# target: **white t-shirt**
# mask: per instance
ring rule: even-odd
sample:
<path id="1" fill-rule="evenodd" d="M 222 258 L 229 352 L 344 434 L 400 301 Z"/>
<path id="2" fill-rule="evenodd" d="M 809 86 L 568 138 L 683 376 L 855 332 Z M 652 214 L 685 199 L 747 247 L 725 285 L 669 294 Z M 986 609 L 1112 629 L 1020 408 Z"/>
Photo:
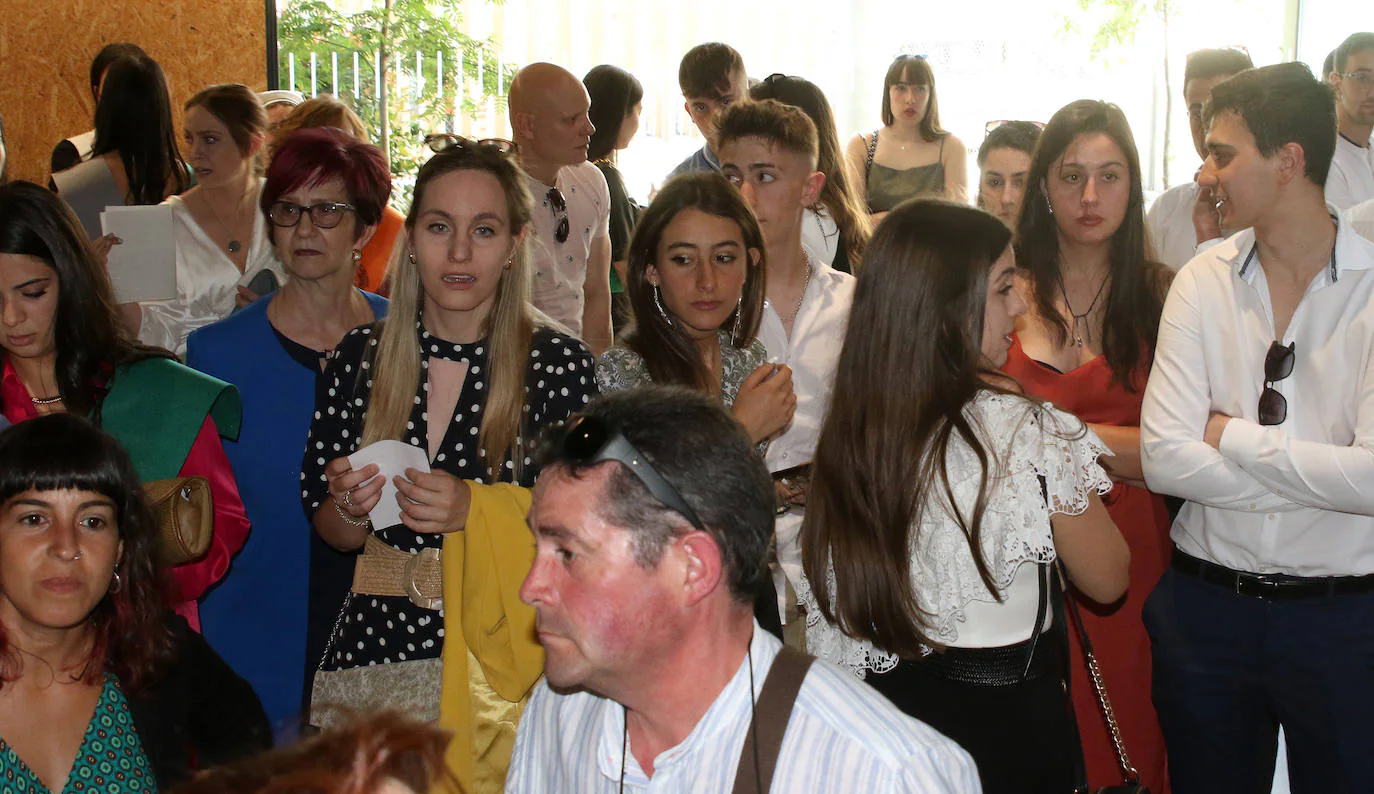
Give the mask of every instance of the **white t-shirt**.
<path id="1" fill-rule="evenodd" d="M 1196 255 L 1197 243 L 1192 214 L 1198 195 L 1198 185 L 1194 182 L 1187 182 L 1171 188 L 1158 197 L 1147 212 L 1147 225 L 1157 260 L 1175 270 L 1179 269 Z"/>
<path id="2" fill-rule="evenodd" d="M 551 187 L 530 177 L 526 179 L 533 201 L 533 233 L 530 245 L 530 252 L 533 275 L 532 301 L 535 306 L 580 336 L 582 332 L 584 293 L 588 258 L 593 241 L 605 238 L 609 246 L 609 219 L 610 203 L 608 186 L 600 170 L 589 161 L 559 169 L 555 186 L 564 197 L 570 228 L 568 239 L 560 245 L 554 236 L 562 213 L 554 211 L 549 195 Z"/>
<path id="3" fill-rule="evenodd" d="M 1325 200 L 1342 211 L 1357 204 L 1374 199 L 1374 146 L 1360 147 L 1343 135 L 1338 135 L 1335 152 L 1325 187 Z"/>
<path id="4" fill-rule="evenodd" d="M 1374 199 L 1370 199 L 1355 206 L 1346 212 L 1344 222 L 1348 222 L 1352 229 L 1368 240 L 1374 241 Z"/>

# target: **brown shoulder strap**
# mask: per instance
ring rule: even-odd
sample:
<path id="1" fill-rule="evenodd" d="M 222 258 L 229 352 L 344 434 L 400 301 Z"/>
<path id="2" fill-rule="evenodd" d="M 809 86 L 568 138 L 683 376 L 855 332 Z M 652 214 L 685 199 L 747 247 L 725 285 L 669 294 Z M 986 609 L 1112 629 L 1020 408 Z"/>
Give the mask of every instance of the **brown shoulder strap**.
<path id="1" fill-rule="evenodd" d="M 748 730 L 736 773 L 733 794 L 765 794 L 769 791 L 785 734 L 798 693 L 814 658 L 784 645 L 771 667 L 760 692 L 755 708 L 755 719 Z"/>

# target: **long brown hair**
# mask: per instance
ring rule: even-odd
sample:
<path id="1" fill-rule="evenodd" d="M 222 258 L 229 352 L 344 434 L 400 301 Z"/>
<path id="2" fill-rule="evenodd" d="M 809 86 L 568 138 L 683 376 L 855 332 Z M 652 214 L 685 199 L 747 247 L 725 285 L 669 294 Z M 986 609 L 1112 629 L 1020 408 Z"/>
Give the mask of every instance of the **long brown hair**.
<path id="1" fill-rule="evenodd" d="M 941 511 L 943 501 L 967 540 L 982 579 L 991 592 L 997 592 L 981 552 L 981 530 L 996 462 L 964 410 L 981 390 L 999 390 L 983 380 L 982 333 L 989 271 L 1011 242 L 1011 231 L 992 214 L 939 199 L 915 199 L 901 205 L 879 224 L 858 279 L 831 400 L 815 453 L 813 478 L 801 534 L 804 569 L 823 615 L 848 634 L 902 656 L 919 656 L 922 648 L 938 645 L 927 634 L 926 614 L 910 582 L 912 537 L 927 514 Z M 946 466 L 950 446 L 957 441 L 971 449 L 982 469 L 977 501 L 970 515 L 960 513 Z M 833 597 L 825 585 L 828 565 L 833 565 L 836 587 Z"/>
<path id="2" fill-rule="evenodd" d="M 1110 240 L 1110 286 L 1105 297 L 1103 328 L 1103 353 L 1116 382 L 1133 391 L 1152 360 L 1163 303 L 1173 273 L 1154 261 L 1146 230 L 1140 161 L 1134 139 L 1124 113 L 1116 105 L 1094 100 L 1077 100 L 1058 111 L 1046 126 L 1035 149 L 1027 179 L 1027 191 L 1017 229 L 1016 255 L 1018 266 L 1030 273 L 1037 313 L 1046 323 L 1058 346 L 1067 342 L 1070 327 L 1053 302 L 1059 293 L 1059 229 L 1049 204 L 1046 187 L 1052 170 L 1077 135 L 1106 133 L 1123 152 L 1129 169 L 1130 191 L 1125 217 Z"/>
<path id="3" fill-rule="evenodd" d="M 655 264 L 663 231 L 680 212 L 689 208 L 733 221 L 738 225 L 746 252 L 757 251 L 757 258 L 748 253 L 747 271 L 739 308 L 727 319 L 725 327 L 732 329 L 731 345 L 742 350 L 755 340 L 761 319 L 765 294 L 764 243 L 756 217 L 741 194 L 718 172 L 687 174 L 673 179 L 660 191 L 639 221 L 627 253 L 627 291 L 635 317 L 635 323 L 622 334 L 621 341 L 640 356 L 654 383 L 662 385 L 682 385 L 708 392 L 711 378 L 693 342 L 679 326 L 661 315 L 655 303 L 653 288 L 647 277 L 647 267 Z"/>
<path id="4" fill-rule="evenodd" d="M 443 175 L 462 170 L 488 173 L 498 180 L 505 194 L 511 234 L 517 237 L 531 220 L 531 202 L 523 174 L 512 156 L 488 145 L 454 146 L 431 157 L 420 169 L 415 183 L 412 206 L 405 220 L 405 244 L 398 246 L 386 273 L 392 289 L 389 319 L 380 322 L 371 365 L 375 384 L 365 414 L 360 446 L 403 437 L 421 375 L 421 353 L 416 327 L 423 298 L 418 266 L 414 260 L 410 240 L 430 182 Z M 489 342 L 489 391 L 480 426 L 479 446 L 486 451 L 486 464 L 493 478 L 499 478 L 502 462 L 511 454 L 518 470 L 524 457 L 513 450 L 522 426 L 526 369 L 538 313 L 529 302 L 531 280 L 524 238 L 517 238 L 509 270 L 503 271 L 483 331 Z"/>
<path id="5" fill-rule="evenodd" d="M 98 265 L 85 234 L 68 205 L 53 192 L 24 180 L 0 186 L 0 254 L 16 254 L 37 258 L 56 271 L 58 299 L 54 320 L 55 380 L 66 410 L 79 415 L 91 415 L 99 422 L 99 407 L 109 387 L 114 368 L 149 358 L 173 358 L 169 351 L 141 344 L 128 336 L 121 326 L 113 290 L 104 268 Z"/>
<path id="6" fill-rule="evenodd" d="M 845 249 L 853 266 L 860 262 L 873 230 L 866 204 L 861 198 L 849 173 L 848 161 L 841 148 L 832 109 L 820 87 L 803 78 L 774 74 L 750 89 L 750 98 L 754 100 L 774 99 L 799 108 L 809 116 L 816 126 L 819 149 L 817 168 L 826 176 L 818 202 L 835 222 L 845 243 Z"/>

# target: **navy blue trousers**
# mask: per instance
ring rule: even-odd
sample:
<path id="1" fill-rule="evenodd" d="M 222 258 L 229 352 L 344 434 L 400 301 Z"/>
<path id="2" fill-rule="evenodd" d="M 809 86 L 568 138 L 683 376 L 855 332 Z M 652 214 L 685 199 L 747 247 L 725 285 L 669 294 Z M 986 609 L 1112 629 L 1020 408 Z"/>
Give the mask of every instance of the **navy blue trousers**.
<path id="1" fill-rule="evenodd" d="M 1280 724 L 1285 731 L 1292 794 L 1370 794 L 1374 786 L 1374 593 L 1293 600 L 1268 600 L 1238 595 L 1227 588 L 1168 569 L 1145 604 L 1143 618 L 1153 644 L 1153 698 L 1167 745 L 1174 794 L 1266 794 L 1271 790 Z"/>

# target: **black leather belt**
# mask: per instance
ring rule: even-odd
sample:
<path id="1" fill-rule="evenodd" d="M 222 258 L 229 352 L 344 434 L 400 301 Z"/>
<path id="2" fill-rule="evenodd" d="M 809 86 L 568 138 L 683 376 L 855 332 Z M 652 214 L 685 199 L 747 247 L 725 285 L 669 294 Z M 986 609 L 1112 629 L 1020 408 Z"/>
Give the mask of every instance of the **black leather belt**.
<path id="1" fill-rule="evenodd" d="M 1175 548 L 1172 557 L 1172 567 L 1179 572 L 1228 589 L 1238 595 L 1265 599 L 1286 600 L 1360 594 L 1374 592 L 1374 575 L 1318 577 L 1300 577 L 1281 574 L 1255 574 L 1235 570 L 1191 556 Z"/>

